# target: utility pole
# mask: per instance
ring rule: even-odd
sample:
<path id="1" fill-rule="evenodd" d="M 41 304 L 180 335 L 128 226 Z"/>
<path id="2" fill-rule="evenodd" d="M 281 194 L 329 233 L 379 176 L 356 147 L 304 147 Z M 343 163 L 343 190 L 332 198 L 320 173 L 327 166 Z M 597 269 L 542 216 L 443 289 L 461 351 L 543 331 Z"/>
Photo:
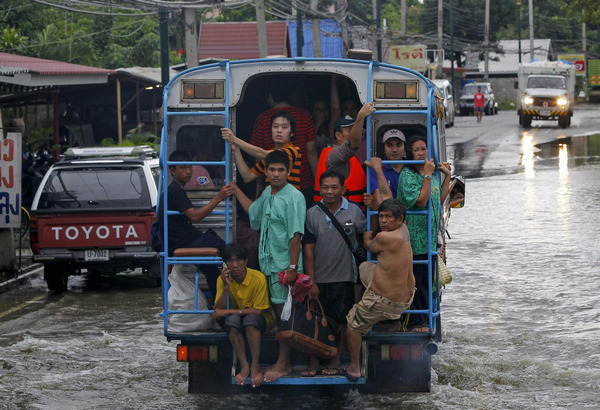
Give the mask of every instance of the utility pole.
<path id="1" fill-rule="evenodd" d="M 484 57 L 485 55 L 484 64 L 484 81 L 487 82 L 489 81 L 489 24 L 490 4 L 490 0 L 486 0 L 485 7 L 485 37 L 484 42 L 485 52 Z"/>
<path id="2" fill-rule="evenodd" d="M 533 15 L 533 0 L 529 0 L 529 23 L 530 45 L 530 60 L 534 60 L 535 59 L 534 48 L 534 36 Z"/>
<path id="3" fill-rule="evenodd" d="M 195 10 L 191 8 L 184 8 L 185 35 L 186 55 L 186 62 L 187 68 L 191 68 L 197 66 L 199 60 L 198 53 L 199 55 L 198 44 L 198 33 L 196 21 Z"/>
<path id="4" fill-rule="evenodd" d="M 297 7 L 296 8 L 296 24 L 297 22 L 296 29 L 296 43 L 297 57 L 302 57 L 303 53 L 302 54 L 302 49 L 304 44 L 303 31 L 303 22 L 301 10 Z"/>
<path id="5" fill-rule="evenodd" d="M 585 54 L 586 51 L 586 22 L 582 23 L 582 50 Z"/>
<path id="6" fill-rule="evenodd" d="M 382 61 L 381 38 L 381 7 L 380 0 L 372 0 L 373 13 L 375 28 L 373 31 L 374 44 L 376 45 L 376 51 L 373 56 L 373 60 Z"/>
<path id="7" fill-rule="evenodd" d="M 518 9 L 518 48 L 519 64 L 521 64 L 522 60 L 521 38 L 521 0 L 517 0 L 516 5 L 517 3 Z"/>
<path id="8" fill-rule="evenodd" d="M 257 27 L 258 44 L 259 52 L 259 57 L 264 58 L 268 56 L 268 46 L 266 28 L 266 20 L 265 15 L 264 0 L 256 0 L 255 11 L 256 11 Z"/>
<path id="9" fill-rule="evenodd" d="M 378 61 L 381 62 L 383 58 L 382 49 L 382 42 L 381 19 L 381 0 L 376 0 L 376 13 L 377 25 L 376 24 L 377 31 L 377 49 Z"/>
<path id="10" fill-rule="evenodd" d="M 450 0 L 450 50 L 451 72 L 451 77 L 452 93 L 455 98 L 455 90 L 454 92 L 455 87 L 454 83 L 455 79 L 454 66 L 455 55 L 454 48 L 454 19 L 453 14 L 454 16 L 453 5 L 453 0 Z"/>
<path id="11" fill-rule="evenodd" d="M 313 48 L 313 56 L 317 58 L 322 57 L 321 45 L 320 36 L 320 20 L 318 17 L 318 0 L 311 0 L 310 5 L 311 9 L 314 13 L 312 17 L 312 26 Z"/>
<path id="12" fill-rule="evenodd" d="M 438 0 L 438 11 L 437 15 L 438 23 L 438 29 L 437 56 L 437 62 L 436 75 L 432 78 L 441 78 L 443 69 L 442 53 L 443 47 L 443 0 Z"/>
<path id="13" fill-rule="evenodd" d="M 400 34 L 403 40 L 406 35 L 406 0 L 401 0 L 401 21 Z"/>
<path id="14" fill-rule="evenodd" d="M 346 19 L 347 4 L 347 0 L 336 0 L 336 7 L 339 14 L 339 19 L 335 19 L 340 23 L 341 27 L 341 33 L 343 45 L 343 57 L 346 58 L 349 47 L 348 35 Z"/>
<path id="15" fill-rule="evenodd" d="M 168 22 L 169 12 L 167 8 L 161 7 L 163 8 L 159 8 L 159 23 L 160 39 L 161 71 L 161 80 L 163 87 L 167 85 L 169 81 L 170 77 L 169 72 L 169 58 L 168 35 Z"/>

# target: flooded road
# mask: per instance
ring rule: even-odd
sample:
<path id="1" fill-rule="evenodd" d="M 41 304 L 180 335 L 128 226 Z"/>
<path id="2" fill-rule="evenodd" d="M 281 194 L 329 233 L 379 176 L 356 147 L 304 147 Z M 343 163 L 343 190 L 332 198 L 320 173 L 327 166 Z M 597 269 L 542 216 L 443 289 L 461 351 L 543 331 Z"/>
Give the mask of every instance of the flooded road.
<path id="1" fill-rule="evenodd" d="M 253 408 L 272 409 L 279 408 L 490 409 L 597 408 L 600 395 L 600 312 L 597 284 L 600 280 L 600 248 L 598 241 L 600 218 L 600 136 L 567 136 L 564 130 L 534 128 L 523 135 L 510 125 L 513 134 L 494 141 L 490 129 L 479 136 L 486 153 L 478 177 L 468 178 L 466 208 L 453 210 L 449 227 L 448 264 L 455 278 L 444 292 L 442 308 L 444 340 L 433 360 L 433 390 L 428 394 L 361 395 L 354 391 L 332 396 L 314 390 L 295 396 L 271 390 L 230 397 L 187 395 L 187 365 L 175 362 L 175 343 L 168 344 L 162 334 L 160 291 L 150 281 L 136 274 L 120 275 L 104 287 L 89 283 L 83 278 L 70 278 L 70 291 L 62 295 L 49 295 L 39 277 L 26 287 L 0 295 L 0 409 L 80 409 Z M 454 155 L 453 147 L 474 137 L 465 122 L 463 128 L 449 129 L 449 152 Z M 484 124 L 504 135 L 506 116 L 484 117 Z M 463 163 L 468 168 L 474 160 L 464 156 Z M 6 314 L 8 306 L 23 306 Z M 562 133 L 562 139 L 550 134 Z"/>

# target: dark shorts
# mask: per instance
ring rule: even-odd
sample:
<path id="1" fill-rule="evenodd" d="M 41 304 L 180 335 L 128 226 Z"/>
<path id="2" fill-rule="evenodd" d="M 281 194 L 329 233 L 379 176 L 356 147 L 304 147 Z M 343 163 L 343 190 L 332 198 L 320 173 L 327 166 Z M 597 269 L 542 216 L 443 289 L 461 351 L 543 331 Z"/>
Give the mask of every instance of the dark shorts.
<path id="1" fill-rule="evenodd" d="M 267 324 L 266 320 L 263 315 L 257 315 L 253 314 L 243 315 L 232 314 L 227 316 L 224 325 L 225 329 L 229 334 L 230 328 L 235 328 L 240 331 L 244 328 L 251 326 L 257 328 L 263 334 L 266 332 Z"/>
<path id="2" fill-rule="evenodd" d="M 340 324 L 346 324 L 346 316 L 355 303 L 354 282 L 335 282 L 333 283 L 318 283 L 319 291 L 319 299 L 322 305 L 326 315 Z"/>
<path id="3" fill-rule="evenodd" d="M 477 112 L 482 112 L 484 111 L 484 107 L 476 107 L 473 109 Z"/>

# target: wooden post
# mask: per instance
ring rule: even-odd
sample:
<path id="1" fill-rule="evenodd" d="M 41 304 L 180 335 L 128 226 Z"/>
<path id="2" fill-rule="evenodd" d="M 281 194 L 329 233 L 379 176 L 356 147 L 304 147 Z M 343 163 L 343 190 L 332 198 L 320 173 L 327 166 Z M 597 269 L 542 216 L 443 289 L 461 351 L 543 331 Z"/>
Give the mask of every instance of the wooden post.
<path id="1" fill-rule="evenodd" d="M 195 14 L 195 9 L 189 8 L 184 8 L 185 32 L 186 60 L 187 68 L 191 68 L 197 66 L 199 58 L 198 43 L 198 33 Z"/>
<path id="2" fill-rule="evenodd" d="M 268 44 L 266 26 L 265 10 L 264 5 L 264 0 L 256 0 L 256 7 L 257 31 L 258 39 L 259 57 L 264 58 L 268 56 Z"/>
<path id="3" fill-rule="evenodd" d="M 311 8 L 314 12 L 312 19 L 312 26 L 313 48 L 313 54 L 316 59 L 322 57 L 321 43 L 320 38 L 320 20 L 318 16 L 318 0 L 311 0 L 311 5 L 310 3 Z"/>
<path id="4" fill-rule="evenodd" d="M 119 79 L 118 78 L 116 82 L 117 100 L 117 110 L 118 132 L 118 144 L 122 144 L 123 128 L 122 120 L 121 93 L 121 84 Z"/>

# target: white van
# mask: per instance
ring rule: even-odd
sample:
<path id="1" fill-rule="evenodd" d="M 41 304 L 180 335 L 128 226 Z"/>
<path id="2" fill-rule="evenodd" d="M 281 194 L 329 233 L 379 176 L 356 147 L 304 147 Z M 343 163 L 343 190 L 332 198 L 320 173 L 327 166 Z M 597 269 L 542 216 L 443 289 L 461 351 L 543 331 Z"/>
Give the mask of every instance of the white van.
<path id="1" fill-rule="evenodd" d="M 444 98 L 445 122 L 445 127 L 452 127 L 454 124 L 455 112 L 455 108 L 453 94 L 452 86 L 449 80 L 441 79 L 439 80 L 432 80 L 433 84 L 438 87 L 441 93 Z"/>

